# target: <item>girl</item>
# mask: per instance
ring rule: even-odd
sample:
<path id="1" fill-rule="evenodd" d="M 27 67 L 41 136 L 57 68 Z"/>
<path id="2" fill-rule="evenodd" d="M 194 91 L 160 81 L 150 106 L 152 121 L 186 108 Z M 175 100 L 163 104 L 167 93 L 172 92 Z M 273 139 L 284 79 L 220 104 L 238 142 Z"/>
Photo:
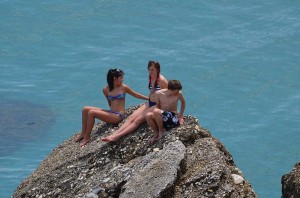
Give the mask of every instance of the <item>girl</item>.
<path id="1" fill-rule="evenodd" d="M 91 139 L 90 135 L 95 122 L 95 117 L 105 122 L 113 124 L 117 124 L 122 121 L 125 117 L 125 97 L 126 93 L 127 93 L 137 98 L 141 99 L 148 100 L 148 97 L 134 91 L 127 85 L 123 84 L 123 80 L 124 72 L 119 69 L 110 69 L 107 74 L 107 84 L 103 89 L 103 93 L 107 100 L 110 110 L 105 110 L 100 108 L 89 106 L 85 106 L 82 110 L 82 130 L 81 134 L 77 137 L 76 142 L 83 140 L 80 145 L 82 147 L 86 145 Z"/>
<path id="2" fill-rule="evenodd" d="M 121 137 L 132 132 L 140 126 L 140 124 L 146 121 L 146 117 L 145 117 L 147 113 L 153 111 L 154 108 L 156 104 L 156 100 L 155 93 L 157 90 L 164 89 L 168 87 L 168 82 L 166 78 L 161 74 L 160 73 L 160 66 L 159 62 L 155 61 L 149 61 L 148 64 L 149 78 L 149 82 L 148 87 L 150 92 L 149 94 L 149 98 L 148 102 L 144 104 L 140 107 L 130 116 L 128 118 L 122 126 L 113 134 L 109 136 L 103 138 L 100 140 L 108 142 L 115 141 L 116 141 Z"/>

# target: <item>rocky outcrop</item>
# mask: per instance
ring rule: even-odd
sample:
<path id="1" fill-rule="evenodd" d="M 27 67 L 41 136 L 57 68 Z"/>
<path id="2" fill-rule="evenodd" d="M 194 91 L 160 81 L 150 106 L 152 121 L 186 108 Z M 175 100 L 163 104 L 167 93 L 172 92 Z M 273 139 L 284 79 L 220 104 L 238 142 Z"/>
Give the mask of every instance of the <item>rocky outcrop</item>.
<path id="1" fill-rule="evenodd" d="M 282 186 L 282 198 L 296 198 L 300 197 L 300 162 L 296 163 L 291 173 L 283 175 L 281 180 Z"/>
<path id="2" fill-rule="evenodd" d="M 20 184 L 12 197 L 102 197 L 117 197 L 124 198 L 141 197 L 145 198 L 150 197 L 223 197 L 233 198 L 244 197 L 258 197 L 241 172 L 235 165 L 232 157 L 225 147 L 205 129 L 199 125 L 197 119 L 191 116 L 186 116 L 184 124 L 165 133 L 164 138 L 153 144 L 149 144 L 148 140 L 152 134 L 145 122 L 134 132 L 116 142 L 108 143 L 96 140 L 114 132 L 122 123 L 118 125 L 112 125 L 101 122 L 95 125 L 92 135 L 92 140 L 85 148 L 80 148 L 78 143 L 75 143 L 76 134 L 53 150 L 50 154 L 31 175 Z M 137 106 L 127 109 L 129 115 Z"/>

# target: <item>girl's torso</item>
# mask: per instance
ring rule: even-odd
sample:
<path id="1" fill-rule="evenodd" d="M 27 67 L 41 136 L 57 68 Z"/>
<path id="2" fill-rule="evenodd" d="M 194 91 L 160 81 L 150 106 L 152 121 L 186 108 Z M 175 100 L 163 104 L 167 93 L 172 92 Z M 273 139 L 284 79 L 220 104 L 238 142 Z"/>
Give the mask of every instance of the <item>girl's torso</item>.
<path id="1" fill-rule="evenodd" d="M 110 104 L 110 109 L 111 111 L 124 113 L 125 111 L 125 103 L 126 91 L 123 85 L 122 86 L 115 88 L 111 91 L 110 92 L 107 88 L 107 99 L 109 100 Z"/>
<path id="2" fill-rule="evenodd" d="M 165 78 L 164 78 L 161 74 L 157 80 L 156 84 L 155 81 L 150 79 L 148 86 L 149 90 L 150 90 L 149 97 L 149 106 L 151 106 L 155 105 L 156 101 L 156 96 L 155 92 L 168 87 L 161 87 L 165 85 L 161 82 L 163 82 Z"/>

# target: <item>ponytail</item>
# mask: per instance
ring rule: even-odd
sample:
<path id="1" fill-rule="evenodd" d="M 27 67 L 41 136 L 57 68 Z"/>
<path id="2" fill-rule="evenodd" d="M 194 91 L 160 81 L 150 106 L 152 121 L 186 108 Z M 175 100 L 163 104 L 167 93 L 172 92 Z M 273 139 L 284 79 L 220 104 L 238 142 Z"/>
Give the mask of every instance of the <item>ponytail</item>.
<path id="1" fill-rule="evenodd" d="M 112 91 L 114 88 L 114 80 L 115 76 L 117 78 L 125 74 L 124 73 L 122 70 L 115 68 L 117 69 L 109 69 L 108 73 L 107 74 L 107 83 L 109 87 L 109 91 Z"/>

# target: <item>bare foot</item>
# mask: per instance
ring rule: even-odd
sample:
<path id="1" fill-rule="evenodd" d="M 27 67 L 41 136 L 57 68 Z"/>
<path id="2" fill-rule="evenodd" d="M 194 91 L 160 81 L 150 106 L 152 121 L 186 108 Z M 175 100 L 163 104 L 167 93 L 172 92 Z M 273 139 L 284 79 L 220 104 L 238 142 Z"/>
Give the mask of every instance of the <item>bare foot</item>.
<path id="1" fill-rule="evenodd" d="M 118 140 L 118 139 L 111 136 L 108 136 L 100 139 L 103 141 L 106 142 L 114 142 Z"/>
<path id="2" fill-rule="evenodd" d="M 80 147 L 83 147 L 92 140 L 90 138 L 88 139 L 84 138 L 81 144 L 80 143 Z"/>
<path id="3" fill-rule="evenodd" d="M 148 140 L 149 142 L 149 143 L 153 144 L 156 140 L 158 137 L 158 133 L 155 133 L 152 137 L 152 138 Z"/>
<path id="4" fill-rule="evenodd" d="M 159 140 L 163 137 L 165 130 L 161 130 L 163 131 L 159 131 L 158 136 L 156 139 L 157 142 Z"/>
<path id="5" fill-rule="evenodd" d="M 76 138 L 75 142 L 78 142 L 82 140 L 83 138 L 84 140 L 84 136 L 82 136 L 81 134 Z"/>

